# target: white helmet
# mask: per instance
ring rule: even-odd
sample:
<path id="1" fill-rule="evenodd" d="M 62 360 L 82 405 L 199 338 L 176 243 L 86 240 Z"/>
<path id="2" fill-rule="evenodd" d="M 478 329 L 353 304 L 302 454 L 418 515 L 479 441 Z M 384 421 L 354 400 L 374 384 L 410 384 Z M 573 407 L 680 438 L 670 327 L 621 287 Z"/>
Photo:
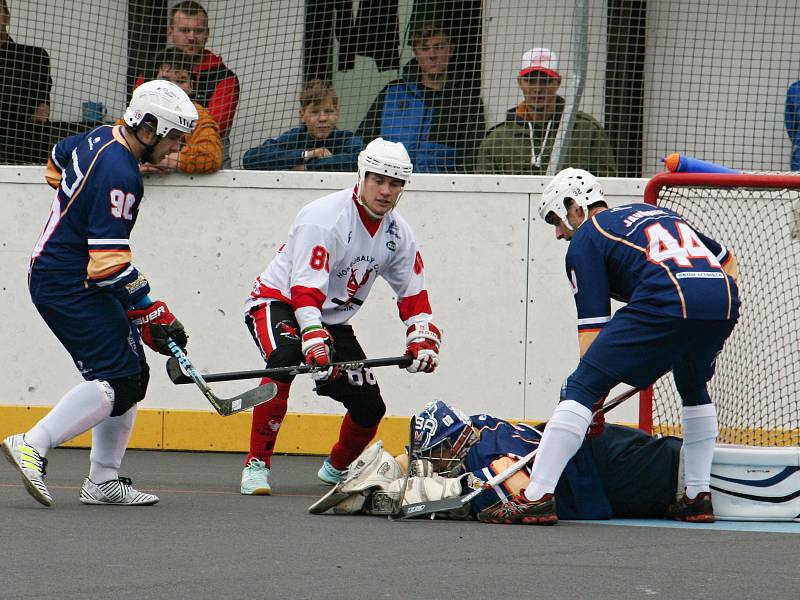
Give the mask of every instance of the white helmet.
<path id="1" fill-rule="evenodd" d="M 580 169 L 568 168 L 559 172 L 546 187 L 542 194 L 542 198 L 539 207 L 539 215 L 544 221 L 550 212 L 555 213 L 566 225 L 567 221 L 567 209 L 565 205 L 565 199 L 571 198 L 588 213 L 587 207 L 595 203 L 605 201 L 602 190 L 597 178 L 587 171 Z"/>
<path id="2" fill-rule="evenodd" d="M 358 157 L 358 169 L 359 181 L 364 181 L 367 172 L 371 172 L 402 180 L 406 183 L 410 182 L 413 166 L 407 151 L 402 143 L 388 141 L 381 138 L 376 138 L 368 144 Z"/>
<path id="3" fill-rule="evenodd" d="M 410 182 L 413 166 L 407 151 L 402 143 L 388 141 L 381 138 L 375 138 L 358 155 L 358 202 L 373 218 L 380 218 L 380 216 L 374 213 L 365 203 L 363 199 L 363 188 L 362 184 L 366 178 L 366 174 L 370 172 L 402 180 L 405 184 Z M 402 191 L 401 191 L 394 203 L 395 208 L 399 201 Z"/>
<path id="4" fill-rule="evenodd" d="M 198 117 L 197 109 L 187 94 L 179 87 L 171 82 L 163 80 L 154 80 L 142 84 L 134 90 L 130 103 L 124 114 L 124 120 L 127 125 L 135 128 L 141 124 L 146 115 L 152 115 L 156 120 L 156 135 L 163 136 L 173 129 L 186 133 L 190 133 L 194 130 Z"/>

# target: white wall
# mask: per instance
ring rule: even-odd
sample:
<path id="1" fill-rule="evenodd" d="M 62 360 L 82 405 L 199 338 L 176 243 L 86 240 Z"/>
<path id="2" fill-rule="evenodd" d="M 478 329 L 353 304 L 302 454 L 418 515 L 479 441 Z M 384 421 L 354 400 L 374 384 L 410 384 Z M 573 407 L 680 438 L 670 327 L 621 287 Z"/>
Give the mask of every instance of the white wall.
<path id="1" fill-rule="evenodd" d="M 574 305 L 562 270 L 565 247 L 535 215 L 535 204 L 547 178 L 468 176 L 458 177 L 416 176 L 399 209 L 414 227 L 424 258 L 435 321 L 443 330 L 442 366 L 434 375 L 412 375 L 393 367 L 376 370 L 391 415 L 409 415 L 425 401 L 439 397 L 457 404 L 469 413 L 487 411 L 501 417 L 539 419 L 548 417 L 557 401 L 560 382 L 578 364 Z M 132 240 L 135 264 L 150 278 L 154 298 L 164 298 L 189 331 L 191 360 L 200 367 L 215 371 L 261 368 L 260 358 L 243 323 L 242 305 L 254 277 L 262 270 L 282 242 L 297 210 L 310 200 L 352 184 L 352 176 L 229 171 L 203 178 L 173 177 L 146 181 L 147 192 Z M 0 283 L 0 340 L 0 363 L 5 384 L 2 404 L 51 405 L 80 378 L 67 355 L 39 317 L 29 299 L 26 284 L 28 258 L 47 215 L 52 197 L 39 168 L 1 167 L 0 172 Z M 352 323 L 370 357 L 399 355 L 404 351 L 404 333 L 389 286 L 379 284 Z M 173 386 L 162 373 L 164 357 L 149 354 L 153 375 L 145 407 L 207 409 L 206 401 L 194 386 Z M 290 402 L 291 412 L 341 413 L 338 403 L 313 395 L 309 378 L 299 377 Z M 614 179 L 604 182 L 611 201 L 640 199 L 644 181 Z M 615 412 L 616 421 L 636 421 L 635 402 Z M 214 385 L 222 393 L 246 390 L 246 381 Z"/>

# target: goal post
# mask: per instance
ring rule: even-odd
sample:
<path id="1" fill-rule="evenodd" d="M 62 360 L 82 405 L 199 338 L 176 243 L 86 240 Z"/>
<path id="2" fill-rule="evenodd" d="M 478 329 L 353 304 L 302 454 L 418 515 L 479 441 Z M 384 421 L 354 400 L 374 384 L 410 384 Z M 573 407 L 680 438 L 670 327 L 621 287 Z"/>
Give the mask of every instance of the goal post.
<path id="1" fill-rule="evenodd" d="M 645 202 L 675 210 L 693 226 L 727 247 L 736 257 L 739 271 L 738 282 L 742 304 L 739 322 L 717 360 L 716 373 L 708 387 L 718 411 L 721 443 L 761 446 L 800 446 L 800 174 L 661 173 L 649 180 L 644 193 Z M 640 427 L 654 433 L 681 435 L 680 417 L 681 405 L 672 377 L 670 373 L 657 381 L 640 399 Z"/>

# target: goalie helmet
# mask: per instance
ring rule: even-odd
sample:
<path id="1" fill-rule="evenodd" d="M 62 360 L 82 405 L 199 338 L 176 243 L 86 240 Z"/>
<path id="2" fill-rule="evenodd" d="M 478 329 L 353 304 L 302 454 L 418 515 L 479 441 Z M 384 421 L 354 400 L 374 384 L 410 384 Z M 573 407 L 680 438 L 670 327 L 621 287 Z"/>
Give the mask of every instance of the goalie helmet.
<path id="1" fill-rule="evenodd" d="M 547 215 L 552 212 L 556 214 L 567 227 L 567 209 L 564 202 L 568 199 L 573 199 L 588 215 L 588 207 L 597 202 L 605 202 L 602 190 L 597 177 L 585 170 L 572 168 L 568 168 L 559 172 L 551 181 L 544 190 L 539 207 L 539 213 L 542 219 L 546 221 Z"/>
<path id="2" fill-rule="evenodd" d="M 454 476 L 463 470 L 463 461 L 469 450 L 478 440 L 478 435 L 468 416 L 457 408 L 451 406 L 440 400 L 429 403 L 415 418 L 411 443 L 412 459 L 422 458 L 432 461 L 440 474 Z"/>
<path id="3" fill-rule="evenodd" d="M 194 130 L 198 117 L 197 109 L 187 94 L 174 83 L 163 80 L 154 80 L 142 84 L 134 90 L 130 103 L 125 112 L 123 117 L 126 124 L 133 128 L 139 127 L 148 115 L 152 116 L 156 121 L 155 130 L 156 134 L 163 137 L 173 129 L 185 133 L 190 133 Z"/>

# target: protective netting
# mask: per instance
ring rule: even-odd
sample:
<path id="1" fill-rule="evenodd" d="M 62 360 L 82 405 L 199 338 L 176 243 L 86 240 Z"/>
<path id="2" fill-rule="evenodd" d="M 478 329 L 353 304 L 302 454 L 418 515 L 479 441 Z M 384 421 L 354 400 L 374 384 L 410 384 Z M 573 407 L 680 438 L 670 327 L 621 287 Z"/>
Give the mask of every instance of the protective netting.
<path id="1" fill-rule="evenodd" d="M 800 167 L 800 87 L 788 89 L 799 76 L 795 55 L 800 42 L 800 13 L 795 2 L 784 0 L 743 0 L 648 2 L 629 0 L 542 2 L 515 0 L 312 0 L 297 2 L 125 0 L 92 1 L 0 0 L 0 163 L 34 164 L 43 162 L 52 143 L 63 136 L 119 118 L 137 81 L 158 75 L 157 54 L 170 44 L 190 53 L 194 98 L 210 112 L 225 148 L 226 166 L 264 169 L 355 170 L 353 154 L 375 134 L 407 144 L 418 172 L 544 174 L 561 166 L 585 167 L 598 175 L 647 176 L 659 171 L 659 158 L 674 150 L 737 168 L 752 170 L 788 170 L 793 144 L 797 155 L 793 169 Z M 301 122 L 301 93 L 313 78 L 329 83 L 339 105 L 324 90 L 304 96 L 311 109 Z"/>
<path id="2" fill-rule="evenodd" d="M 740 297 L 742 302 L 740 320 L 717 360 L 716 374 L 708 386 L 718 410 L 720 429 L 719 441 L 723 443 L 778 446 L 800 444 L 800 284 L 800 181 L 791 189 L 703 188 L 666 187 L 660 191 L 658 204 L 680 212 L 693 226 L 730 248 L 738 260 Z M 653 426 L 655 432 L 680 435 L 680 402 L 672 377 L 668 375 L 660 379 L 653 388 Z"/>

